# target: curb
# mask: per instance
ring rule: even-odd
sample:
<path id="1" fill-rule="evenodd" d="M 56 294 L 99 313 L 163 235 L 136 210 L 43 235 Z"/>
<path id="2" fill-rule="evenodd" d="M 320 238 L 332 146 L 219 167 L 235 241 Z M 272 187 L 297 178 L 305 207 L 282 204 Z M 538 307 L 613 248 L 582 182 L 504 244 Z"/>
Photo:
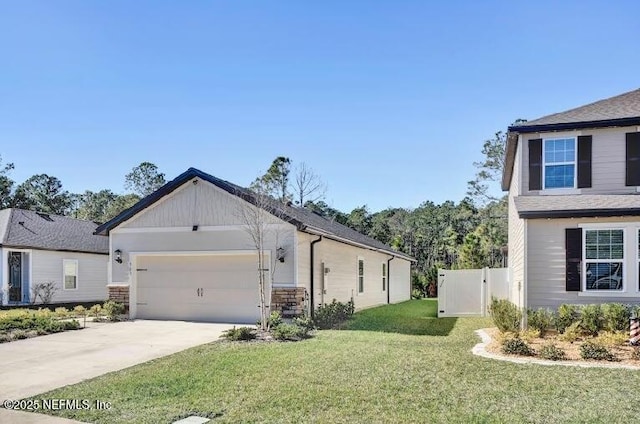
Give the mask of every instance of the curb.
<path id="1" fill-rule="evenodd" d="M 553 361 L 535 358 L 515 357 L 511 357 L 489 352 L 485 348 L 492 342 L 492 338 L 484 330 L 480 329 L 475 331 L 476 335 L 480 336 L 481 342 L 475 345 L 471 351 L 474 355 L 491 359 L 520 364 L 532 364 L 548 366 L 563 366 L 587 368 L 600 368 L 617 369 L 640 370 L 640 366 L 629 365 L 625 364 L 607 363 L 600 363 L 576 361 L 566 360 L 568 361 Z"/>

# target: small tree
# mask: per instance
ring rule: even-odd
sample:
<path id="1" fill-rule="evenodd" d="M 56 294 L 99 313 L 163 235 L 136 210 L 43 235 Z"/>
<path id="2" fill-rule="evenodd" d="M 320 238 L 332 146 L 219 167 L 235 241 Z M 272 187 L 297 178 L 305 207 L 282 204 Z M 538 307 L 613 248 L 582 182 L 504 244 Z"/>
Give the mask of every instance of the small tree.
<path id="1" fill-rule="evenodd" d="M 262 331 L 266 331 L 268 327 L 269 307 L 267 300 L 267 283 L 272 280 L 275 273 L 278 260 L 274 255 L 269 255 L 269 261 L 267 261 L 267 251 L 278 252 L 281 230 L 279 219 L 283 217 L 282 205 L 270 196 L 270 188 L 268 184 L 260 183 L 260 179 L 255 181 L 250 190 L 238 193 L 246 202 L 239 202 L 238 215 L 257 253 L 257 277 L 259 289 L 260 326 Z M 270 271 L 271 280 L 267 280 L 266 271 Z"/>
<path id="2" fill-rule="evenodd" d="M 58 288 L 54 281 L 46 281 L 48 282 L 39 283 L 35 284 L 31 289 L 32 294 L 31 299 L 31 304 L 37 303 L 37 299 L 40 298 L 42 304 L 50 304 L 53 297 L 58 290 Z"/>

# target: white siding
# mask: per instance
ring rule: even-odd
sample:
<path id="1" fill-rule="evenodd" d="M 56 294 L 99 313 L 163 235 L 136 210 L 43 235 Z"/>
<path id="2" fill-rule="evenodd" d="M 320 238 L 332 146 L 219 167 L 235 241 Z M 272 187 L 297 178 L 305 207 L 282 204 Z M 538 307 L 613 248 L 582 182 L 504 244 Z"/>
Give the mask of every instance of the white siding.
<path id="1" fill-rule="evenodd" d="M 102 301 L 107 299 L 107 266 L 108 256 L 96 254 L 37 250 L 32 250 L 30 256 L 32 263 L 32 277 L 30 286 L 50 281 L 54 281 L 58 289 L 51 301 L 57 303 L 64 302 Z M 78 260 L 77 290 L 63 290 L 63 263 L 64 259 Z"/>
<path id="2" fill-rule="evenodd" d="M 566 292 L 565 287 L 565 270 L 566 266 L 565 245 L 565 228 L 576 228 L 581 224 L 591 223 L 638 222 L 636 218 L 629 218 L 613 218 L 549 219 L 543 219 L 527 220 L 528 229 L 527 236 L 527 265 L 528 275 L 527 284 L 528 306 L 536 308 L 541 307 L 557 308 L 561 303 L 581 303 L 621 302 L 623 303 L 638 302 L 639 297 L 600 297 L 586 296 L 581 292 Z M 632 281 L 627 284 L 637 284 Z"/>
<path id="3" fill-rule="evenodd" d="M 637 127 L 594 129 L 564 132 L 524 134 L 520 136 L 519 145 L 523 152 L 521 159 L 516 159 L 516 163 L 522 163 L 522 175 L 521 186 L 523 195 L 535 195 L 540 191 L 529 191 L 528 156 L 528 140 L 532 139 L 566 137 L 576 137 L 580 135 L 592 135 L 592 187 L 579 189 L 581 194 L 619 194 L 636 193 L 636 186 L 630 187 L 625 186 L 625 172 L 626 166 L 625 161 L 626 149 L 625 134 L 629 132 L 637 132 Z"/>
<path id="4" fill-rule="evenodd" d="M 524 299 L 525 271 L 524 267 L 525 247 L 524 237 L 525 229 L 525 221 L 519 218 L 514 202 L 514 198 L 520 194 L 521 166 L 521 158 L 523 150 L 520 142 L 517 147 L 512 179 L 508 197 L 508 264 L 509 270 L 510 292 L 509 299 L 514 303 L 520 306 L 524 305 Z"/>
<path id="5" fill-rule="evenodd" d="M 382 263 L 386 263 L 391 256 L 381 253 L 335 241 L 325 238 L 315 245 L 314 290 L 314 302 L 316 306 L 322 302 L 328 303 L 335 299 L 344 303 L 353 297 L 356 309 L 361 309 L 387 303 L 387 291 L 382 291 Z M 403 259 L 397 258 L 391 261 L 391 284 L 394 288 L 390 294 L 394 295 L 393 303 L 410 299 L 410 289 L 409 262 Z M 364 293 L 358 293 L 358 258 L 364 259 Z M 321 263 L 331 270 L 323 281 Z M 322 293 L 323 284 L 326 293 Z"/>
<path id="6" fill-rule="evenodd" d="M 253 207 L 249 204 L 207 182 L 199 180 L 197 184 L 187 183 L 167 198 L 144 211 L 111 232 L 111 250 L 121 249 L 123 260 L 121 264 L 111 261 L 112 270 L 110 279 L 115 283 L 130 283 L 130 252 L 170 252 L 256 250 L 250 236 L 241 226 L 240 211 L 242 207 Z M 265 249 L 271 251 L 272 265 L 277 268 L 273 280 L 275 284 L 295 284 L 294 238 L 295 226 L 273 218 L 273 222 L 279 224 L 268 229 L 269 236 L 265 243 Z M 276 248 L 283 247 L 286 251 L 284 263 L 276 262 Z M 199 225 L 198 231 L 190 231 L 192 225 Z"/>

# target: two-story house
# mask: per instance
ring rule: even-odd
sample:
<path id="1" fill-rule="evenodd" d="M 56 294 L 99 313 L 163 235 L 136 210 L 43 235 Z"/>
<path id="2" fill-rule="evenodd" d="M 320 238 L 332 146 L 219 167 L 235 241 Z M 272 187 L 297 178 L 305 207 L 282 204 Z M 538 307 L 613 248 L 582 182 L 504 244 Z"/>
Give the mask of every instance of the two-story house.
<path id="1" fill-rule="evenodd" d="M 520 307 L 544 307 L 555 308 L 564 303 L 580 304 L 609 302 L 640 303 L 640 89 L 614 97 L 510 127 L 508 131 L 502 189 L 508 191 L 509 209 L 508 224 L 511 300 Z"/>

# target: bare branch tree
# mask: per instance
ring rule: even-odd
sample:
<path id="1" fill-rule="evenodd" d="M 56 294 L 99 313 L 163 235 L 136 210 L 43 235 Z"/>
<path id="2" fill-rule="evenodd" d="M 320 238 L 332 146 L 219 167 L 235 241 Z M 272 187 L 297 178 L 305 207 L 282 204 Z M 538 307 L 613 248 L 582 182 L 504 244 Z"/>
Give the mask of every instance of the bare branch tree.
<path id="1" fill-rule="evenodd" d="M 273 281 L 279 257 L 277 257 L 282 229 L 280 219 L 283 215 L 281 208 L 277 201 L 269 195 L 269 186 L 262 184 L 253 184 L 251 190 L 239 194 L 248 202 L 240 202 L 238 209 L 238 217 L 244 225 L 245 231 L 249 236 L 257 254 L 257 275 L 260 300 L 260 322 L 261 330 L 267 330 L 270 302 L 267 298 L 269 281 Z"/>
<path id="2" fill-rule="evenodd" d="M 326 185 L 314 171 L 303 162 L 296 169 L 293 184 L 293 190 L 296 197 L 295 201 L 298 206 L 304 206 L 306 202 L 316 202 L 325 198 L 327 188 Z"/>

